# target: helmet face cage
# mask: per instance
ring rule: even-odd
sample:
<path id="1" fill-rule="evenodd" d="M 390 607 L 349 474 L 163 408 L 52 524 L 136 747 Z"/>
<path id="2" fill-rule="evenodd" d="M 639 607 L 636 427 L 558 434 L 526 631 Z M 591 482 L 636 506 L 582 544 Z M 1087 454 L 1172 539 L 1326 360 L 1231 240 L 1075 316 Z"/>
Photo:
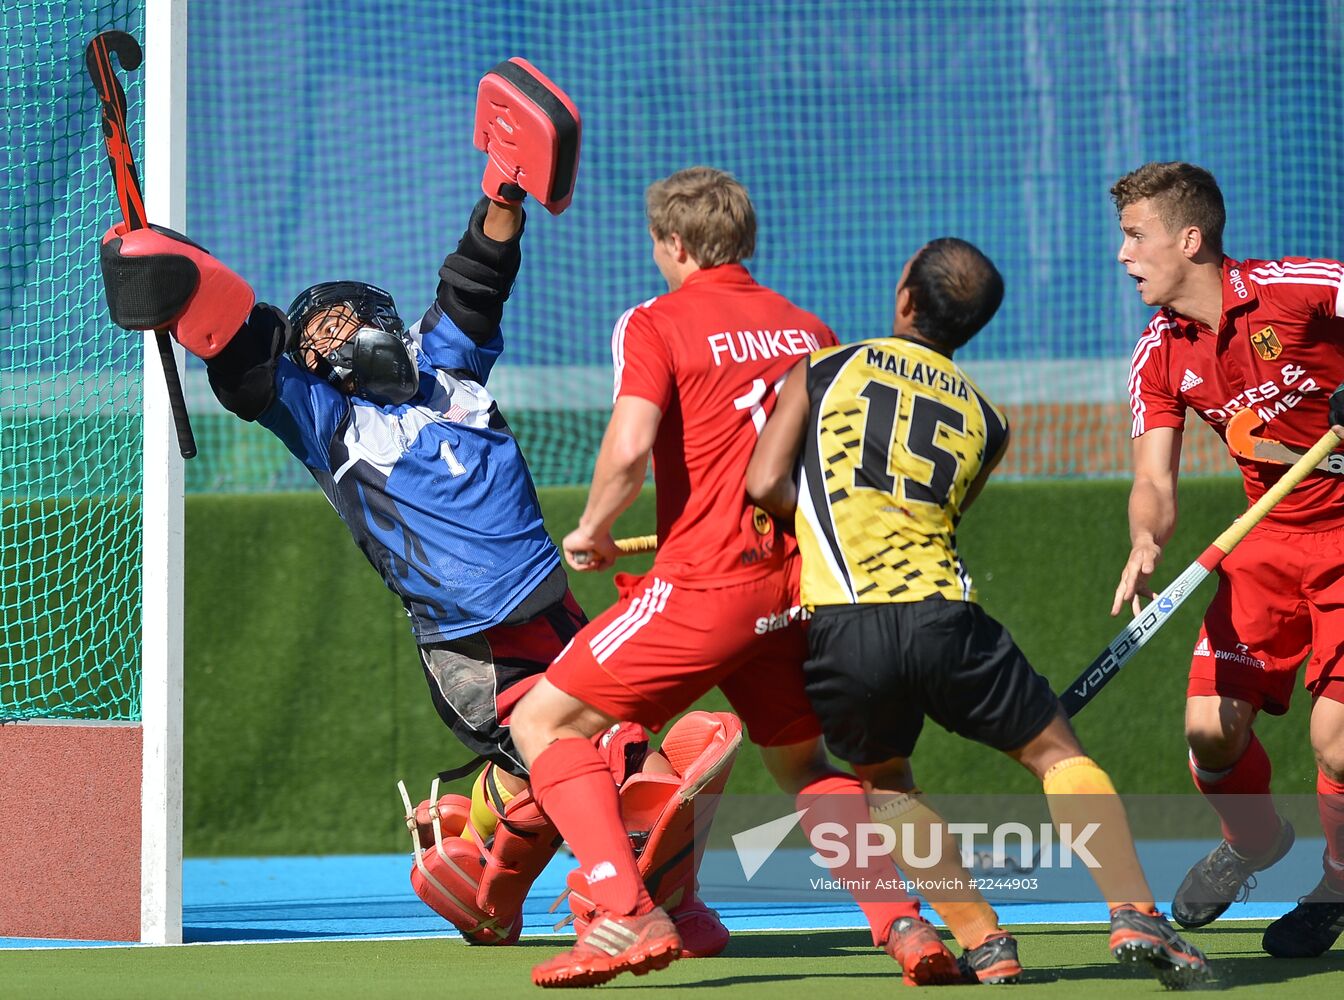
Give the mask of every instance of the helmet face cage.
<path id="1" fill-rule="evenodd" d="M 288 319 L 298 338 L 295 361 L 303 367 L 313 371 L 313 357 L 323 360 L 340 382 L 352 374 L 354 335 L 361 328 L 370 327 L 391 333 L 404 340 L 404 326 L 391 295 L 381 288 L 358 281 L 338 281 L 318 284 L 303 291 L 288 308 Z M 306 328 L 316 314 L 341 307 L 349 311 L 345 317 L 337 316 L 328 336 L 315 344 L 312 333 Z M 325 372 L 317 371 L 321 375 L 330 378 Z"/>

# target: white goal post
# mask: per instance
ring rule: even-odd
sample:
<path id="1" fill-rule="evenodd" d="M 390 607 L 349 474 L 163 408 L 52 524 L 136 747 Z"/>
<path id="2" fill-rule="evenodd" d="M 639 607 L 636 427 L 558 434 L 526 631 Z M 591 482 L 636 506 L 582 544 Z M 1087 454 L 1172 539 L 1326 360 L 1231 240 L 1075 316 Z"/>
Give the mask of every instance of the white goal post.
<path id="1" fill-rule="evenodd" d="M 183 469 L 153 333 L 145 334 L 143 385 L 143 515 L 141 663 L 142 667 L 141 940 L 148 943 L 181 943 L 182 937 L 183 625 L 184 526 Z M 181 232 L 186 232 L 187 0 L 146 0 L 145 59 L 144 193 L 147 218 Z M 184 352 L 175 346 L 180 370 L 184 363 Z"/>
<path id="2" fill-rule="evenodd" d="M 17 63 L 17 127 L 3 140 L 14 163 L 28 168 L 6 179 L 23 203 L 13 252 L 7 259 L 6 337 L 0 349 L 0 615 L 6 669 L 0 670 L 0 905 L 0 937 L 175 943 L 183 941 L 183 815 L 184 474 L 154 334 L 139 342 L 109 324 L 96 259 L 99 236 L 119 215 L 109 175 L 92 74 L 106 71 L 99 53 L 84 57 L 99 28 L 141 31 L 142 64 L 111 67 L 124 87 L 141 95 L 127 124 L 150 220 L 185 230 L 187 0 L 126 0 L 112 8 L 85 2 L 24 14 L 71 56 Z M 24 38 L 17 33 L 4 44 L 27 60 Z"/>

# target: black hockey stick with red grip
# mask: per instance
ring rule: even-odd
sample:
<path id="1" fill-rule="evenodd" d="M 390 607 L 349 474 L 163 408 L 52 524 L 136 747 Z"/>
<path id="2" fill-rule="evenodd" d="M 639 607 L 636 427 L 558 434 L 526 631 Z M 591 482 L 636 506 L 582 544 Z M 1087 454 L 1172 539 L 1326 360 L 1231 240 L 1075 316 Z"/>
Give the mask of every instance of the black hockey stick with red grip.
<path id="1" fill-rule="evenodd" d="M 1332 431 L 1328 431 L 1304 454 L 1261 497 L 1214 540 L 1196 560 L 1134 617 L 1108 646 L 1059 696 L 1066 714 L 1072 717 L 1085 707 L 1143 645 L 1168 621 L 1184 601 L 1280 500 L 1312 473 L 1341 441 Z"/>
<path id="2" fill-rule="evenodd" d="M 122 67 L 130 72 L 142 64 L 142 49 L 134 37 L 124 31 L 112 30 L 98 34 L 86 47 L 86 65 L 101 105 L 101 120 L 114 186 L 124 220 L 130 230 L 147 228 L 148 224 L 139 180 L 127 131 L 125 94 L 112 66 L 111 53 L 115 52 Z M 155 338 L 162 366 L 180 452 L 184 459 L 192 459 L 197 453 L 169 331 L 155 330 Z"/>

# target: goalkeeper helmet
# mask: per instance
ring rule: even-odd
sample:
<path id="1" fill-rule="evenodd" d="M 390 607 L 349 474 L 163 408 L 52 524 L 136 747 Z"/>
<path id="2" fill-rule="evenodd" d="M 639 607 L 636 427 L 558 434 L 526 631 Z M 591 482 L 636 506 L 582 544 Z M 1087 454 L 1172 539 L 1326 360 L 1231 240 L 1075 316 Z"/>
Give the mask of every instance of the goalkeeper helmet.
<path id="1" fill-rule="evenodd" d="M 313 372 L 341 391 L 362 395 L 376 403 L 394 405 L 404 403 L 415 395 L 419 382 L 415 345 L 407 333 L 389 292 L 359 281 L 336 281 L 313 285 L 299 294 L 288 309 L 289 322 L 299 341 L 292 356 L 296 363 Z"/>

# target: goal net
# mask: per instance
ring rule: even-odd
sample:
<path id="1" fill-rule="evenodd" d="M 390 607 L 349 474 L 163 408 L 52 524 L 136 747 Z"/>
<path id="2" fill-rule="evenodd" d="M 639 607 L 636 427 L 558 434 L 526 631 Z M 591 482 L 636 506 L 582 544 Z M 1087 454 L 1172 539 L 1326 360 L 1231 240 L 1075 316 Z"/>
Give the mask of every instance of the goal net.
<path id="1" fill-rule="evenodd" d="M 143 40 L 159 82 L 146 85 L 147 72 L 123 73 L 133 142 L 144 174 L 157 186 L 146 194 L 161 221 L 180 215 L 167 114 L 147 123 L 146 93 L 155 92 L 169 108 L 184 5 L 176 0 L 27 3 L 0 0 L 6 114 L 3 120 L 6 251 L 0 258 L 0 617 L 0 755 L 6 771 L 0 790 L 0 936 L 162 941 L 180 940 L 181 462 L 170 455 L 159 387 L 144 381 L 145 338 L 115 329 L 108 319 L 97 262 L 98 239 L 118 214 L 100 123 L 100 106 L 85 68 L 85 47 L 99 32 L 126 30 Z"/>

